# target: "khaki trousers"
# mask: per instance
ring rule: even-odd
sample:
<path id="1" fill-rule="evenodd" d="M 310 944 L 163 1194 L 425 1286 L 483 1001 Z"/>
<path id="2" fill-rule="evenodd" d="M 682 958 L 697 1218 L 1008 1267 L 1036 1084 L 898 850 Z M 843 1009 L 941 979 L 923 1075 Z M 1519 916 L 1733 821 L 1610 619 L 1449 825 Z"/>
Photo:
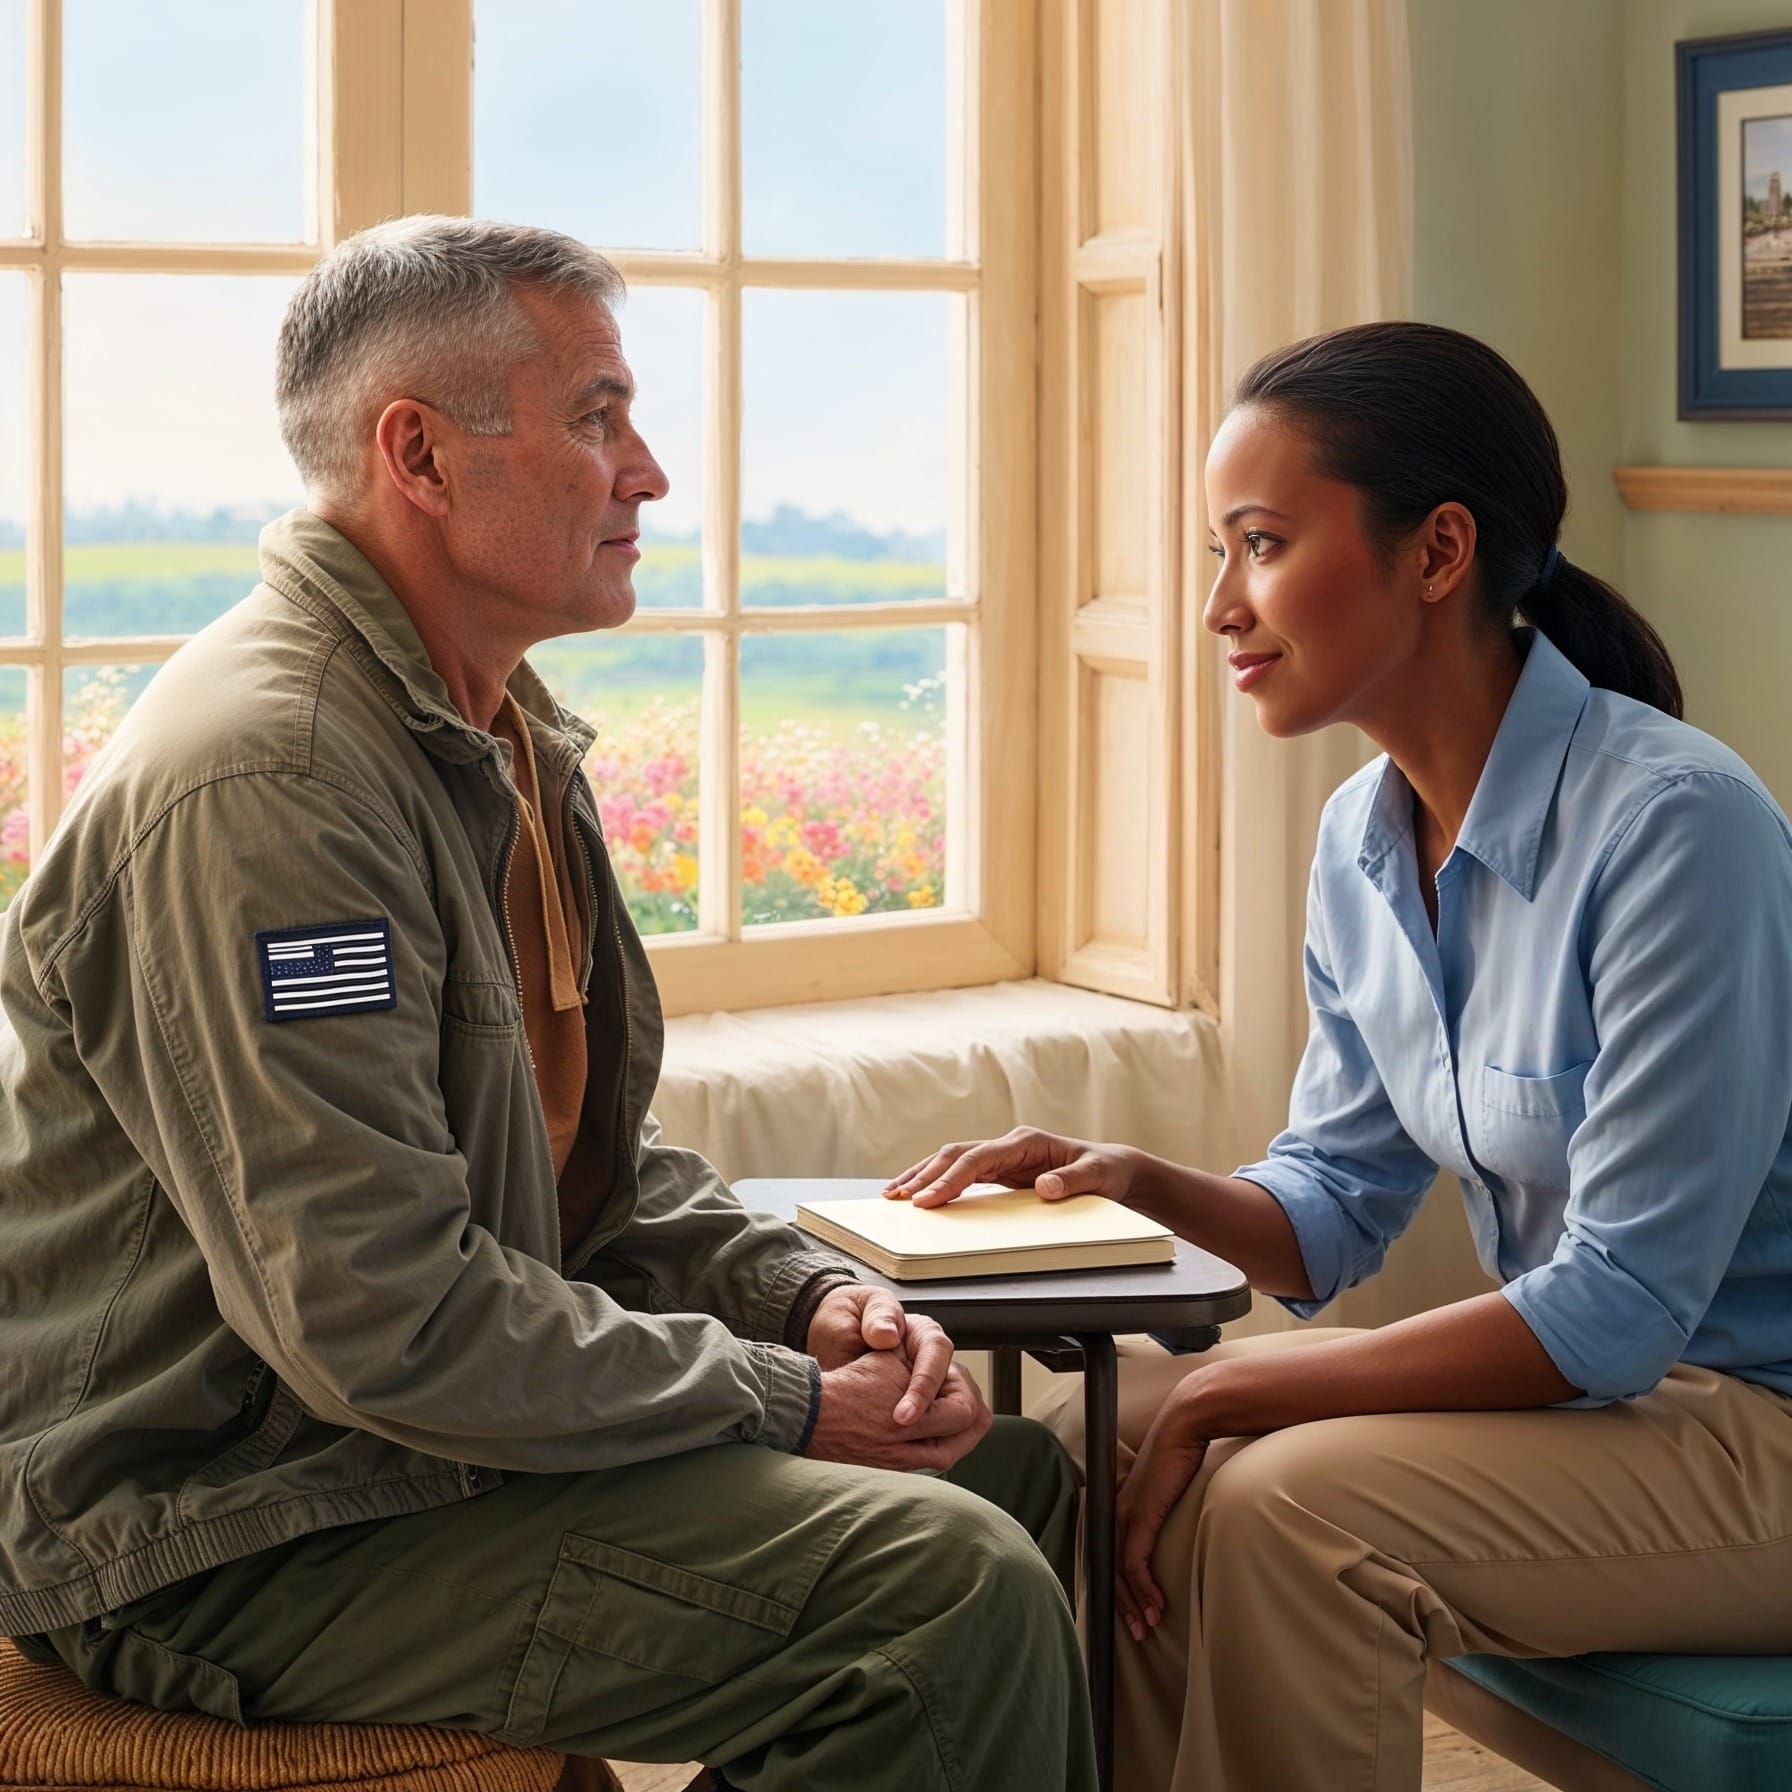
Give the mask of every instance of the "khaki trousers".
<path id="1" fill-rule="evenodd" d="M 1332 1419 L 1215 1444 L 1158 1539 L 1153 1569 L 1169 1603 L 1163 1623 L 1140 1645 L 1117 1623 L 1116 1792 L 1419 1792 L 1422 1768 L 1422 1703 L 1426 1658 L 1472 1653 L 1552 1657 L 1604 1650 L 1692 1653 L 1792 1653 L 1792 1399 L 1715 1372 L 1681 1365 L 1650 1395 L 1598 1409 L 1372 1415 Z M 1349 1333 L 1323 1329 L 1238 1340 L 1198 1357 L 1173 1357 L 1145 1339 L 1121 1341 L 1120 1436 L 1136 1449 L 1168 1391 L 1207 1361 L 1303 1346 Z M 1064 1376 L 1033 1409 L 1083 1462 L 1080 1378 Z"/>

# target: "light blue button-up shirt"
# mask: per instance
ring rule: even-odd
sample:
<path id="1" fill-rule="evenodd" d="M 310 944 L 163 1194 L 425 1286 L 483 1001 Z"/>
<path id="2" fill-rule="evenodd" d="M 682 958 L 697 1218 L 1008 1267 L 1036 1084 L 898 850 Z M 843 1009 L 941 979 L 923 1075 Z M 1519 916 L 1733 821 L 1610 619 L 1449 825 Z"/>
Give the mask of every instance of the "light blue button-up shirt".
<path id="1" fill-rule="evenodd" d="M 1311 881 L 1304 962 L 1312 1025 L 1287 1124 L 1264 1160 L 1235 1172 L 1267 1189 L 1290 1215 L 1315 1299 L 1284 1303 L 1303 1318 L 1378 1269 L 1442 1166 L 1459 1177 L 1479 1259 L 1587 1405 L 1646 1392 L 1681 1359 L 1792 1392 L 1792 830 L 1764 786 L 1734 753 L 1691 726 L 1589 683 L 1546 638 L 1530 630 L 1530 650 L 1453 850 L 1438 872 L 1435 937 L 1419 891 L 1410 784 L 1385 756 L 1345 783 L 1326 805 Z"/>

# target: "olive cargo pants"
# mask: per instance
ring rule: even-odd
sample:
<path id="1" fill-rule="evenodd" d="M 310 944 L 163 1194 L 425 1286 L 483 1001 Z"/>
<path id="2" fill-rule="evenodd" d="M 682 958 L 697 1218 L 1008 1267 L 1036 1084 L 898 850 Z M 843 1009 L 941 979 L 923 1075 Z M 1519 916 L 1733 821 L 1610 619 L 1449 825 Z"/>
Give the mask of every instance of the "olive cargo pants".
<path id="1" fill-rule="evenodd" d="M 944 1479 L 810 1461 L 755 1446 L 726 1445 L 599 1473 L 511 1477 L 487 1495 L 402 1518 L 334 1527 L 189 1579 L 129 1607 L 42 1639 L 91 1686 L 145 1703 L 258 1719 L 418 1722 L 479 1730 L 513 1742 L 642 1761 L 703 1759 L 741 1788 L 980 1792 L 1087 1792 L 1096 1782 L 1085 1684 L 1065 1591 L 1074 1559 L 1075 1476 L 1057 1441 L 1027 1420 L 998 1419 L 989 1437 Z"/>

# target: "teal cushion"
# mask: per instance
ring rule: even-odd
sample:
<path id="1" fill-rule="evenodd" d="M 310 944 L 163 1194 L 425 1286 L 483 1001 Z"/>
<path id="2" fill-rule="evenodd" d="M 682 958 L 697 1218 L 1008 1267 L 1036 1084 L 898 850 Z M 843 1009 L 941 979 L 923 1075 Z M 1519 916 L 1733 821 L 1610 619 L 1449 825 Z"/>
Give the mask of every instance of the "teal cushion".
<path id="1" fill-rule="evenodd" d="M 1792 1656 L 1699 1656 L 1605 1653 L 1566 1659 L 1515 1659 L 1478 1655 L 1455 1657 L 1449 1665 L 1500 1698 L 1613 1761 L 1661 1792 L 1785 1792 L 1792 1784 Z"/>

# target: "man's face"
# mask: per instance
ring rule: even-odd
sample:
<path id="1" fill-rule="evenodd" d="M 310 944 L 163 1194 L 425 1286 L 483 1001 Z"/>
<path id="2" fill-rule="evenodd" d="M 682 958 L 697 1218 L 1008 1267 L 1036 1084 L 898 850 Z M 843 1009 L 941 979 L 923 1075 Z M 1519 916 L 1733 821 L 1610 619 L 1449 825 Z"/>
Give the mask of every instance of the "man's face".
<path id="1" fill-rule="evenodd" d="M 512 429 L 507 436 L 461 437 L 461 476 L 443 542 L 454 565 L 495 602 L 489 624 L 536 639 L 623 624 L 634 612 L 631 571 L 638 558 L 639 506 L 666 494 L 669 483 L 630 418 L 634 389 L 615 318 L 606 309 L 577 295 L 521 288 L 516 298 L 538 334 L 541 348 L 510 371 Z"/>

